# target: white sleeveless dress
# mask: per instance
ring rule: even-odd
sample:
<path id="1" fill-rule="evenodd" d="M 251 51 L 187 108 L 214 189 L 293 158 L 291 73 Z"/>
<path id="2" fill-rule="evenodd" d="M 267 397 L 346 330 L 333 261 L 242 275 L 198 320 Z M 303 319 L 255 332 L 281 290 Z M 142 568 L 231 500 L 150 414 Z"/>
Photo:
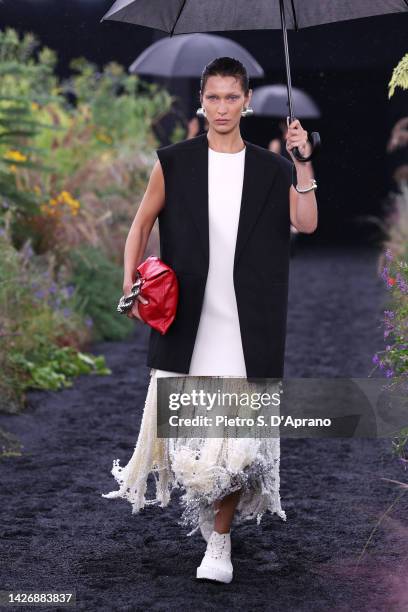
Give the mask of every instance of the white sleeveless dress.
<path id="1" fill-rule="evenodd" d="M 177 486 L 184 492 L 180 499 L 184 508 L 179 524 L 193 527 L 188 536 L 198 530 L 200 511 L 207 512 L 213 501 L 241 488 L 241 496 L 234 516 L 233 525 L 256 517 L 258 525 L 263 514 L 268 510 L 286 520 L 286 515 L 281 506 L 279 488 L 280 438 L 182 438 L 160 439 L 156 438 L 157 392 L 157 377 L 188 375 L 154 368 L 150 372 L 151 376 L 139 435 L 133 455 L 126 466 L 120 467 L 118 459 L 114 460 L 111 472 L 120 486 L 119 490 L 101 496 L 111 498 L 122 497 L 131 501 L 133 514 L 146 505 L 159 503 L 164 508 L 169 502 L 172 489 Z M 233 267 L 242 195 L 246 148 L 236 153 L 218 152 L 208 147 L 209 232 L 210 258 L 204 301 L 188 376 L 211 376 L 247 378 L 233 279 Z M 146 500 L 147 478 L 151 472 L 155 478 L 155 498 Z M 239 381 L 235 381 L 233 391 L 239 393 Z"/>

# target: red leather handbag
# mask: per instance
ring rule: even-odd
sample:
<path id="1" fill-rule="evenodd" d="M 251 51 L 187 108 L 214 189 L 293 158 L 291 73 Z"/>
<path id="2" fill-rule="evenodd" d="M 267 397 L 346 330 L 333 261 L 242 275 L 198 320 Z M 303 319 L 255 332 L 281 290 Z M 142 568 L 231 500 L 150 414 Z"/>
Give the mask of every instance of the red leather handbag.
<path id="1" fill-rule="evenodd" d="M 144 322 L 164 335 L 173 322 L 176 315 L 179 293 L 179 286 L 177 277 L 173 269 L 156 256 L 150 256 L 143 262 L 138 267 L 136 271 L 136 278 L 129 296 L 122 296 L 117 308 L 118 312 L 125 313 L 131 309 L 138 294 L 141 293 L 148 301 L 148 305 L 138 301 L 138 309 L 139 313 Z"/>

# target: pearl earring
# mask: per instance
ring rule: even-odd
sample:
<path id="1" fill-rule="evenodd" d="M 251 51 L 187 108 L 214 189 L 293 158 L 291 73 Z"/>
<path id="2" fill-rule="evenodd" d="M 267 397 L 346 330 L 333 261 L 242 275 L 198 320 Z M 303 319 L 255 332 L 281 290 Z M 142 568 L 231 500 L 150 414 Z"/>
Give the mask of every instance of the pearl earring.
<path id="1" fill-rule="evenodd" d="M 245 106 L 241 112 L 241 116 L 246 117 L 252 115 L 254 112 L 252 108 L 249 107 L 245 108 Z"/>
<path id="2" fill-rule="evenodd" d="M 254 112 L 252 108 L 249 107 L 245 108 L 245 106 L 241 112 L 241 116 L 246 117 L 252 115 Z M 205 109 L 202 106 L 197 109 L 196 114 L 197 116 L 201 116 L 206 117 Z"/>

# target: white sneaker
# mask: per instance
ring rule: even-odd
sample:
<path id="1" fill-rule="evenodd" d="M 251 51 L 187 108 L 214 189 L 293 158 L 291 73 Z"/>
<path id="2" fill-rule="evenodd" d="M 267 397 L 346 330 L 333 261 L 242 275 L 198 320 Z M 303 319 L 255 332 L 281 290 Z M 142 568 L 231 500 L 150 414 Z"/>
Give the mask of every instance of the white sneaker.
<path id="1" fill-rule="evenodd" d="M 204 540 L 208 543 L 210 537 L 214 529 L 215 512 L 212 504 L 208 506 L 201 507 L 199 513 L 199 520 L 200 530 Z"/>
<path id="2" fill-rule="evenodd" d="M 221 534 L 216 531 L 213 531 L 208 541 L 206 552 L 200 565 L 197 569 L 196 577 L 199 579 L 207 579 L 225 583 L 231 583 L 233 576 L 233 567 L 231 561 L 231 541 L 230 532 Z"/>

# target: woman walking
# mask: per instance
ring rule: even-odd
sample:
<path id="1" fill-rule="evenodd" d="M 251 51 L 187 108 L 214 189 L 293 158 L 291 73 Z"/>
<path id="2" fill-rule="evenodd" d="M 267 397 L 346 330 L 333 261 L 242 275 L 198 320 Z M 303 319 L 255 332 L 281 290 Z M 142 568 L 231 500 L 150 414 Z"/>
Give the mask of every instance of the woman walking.
<path id="1" fill-rule="evenodd" d="M 209 123 L 207 133 L 160 148 L 146 191 L 127 238 L 124 259 L 124 294 L 128 295 L 134 282 L 134 272 L 141 261 L 155 220 L 159 220 L 161 259 L 175 270 L 179 283 L 179 300 L 176 317 L 165 335 L 151 328 L 147 361 L 150 371 L 150 379 L 139 436 L 131 459 L 123 469 L 115 459 L 111 470 L 121 489 L 102 495 L 108 498 L 122 497 L 129 500 L 134 514 L 147 504 L 158 503 L 163 507 L 168 504 L 173 486 L 181 487 L 184 492 L 181 498 L 184 508 L 180 523 L 194 527 L 188 536 L 200 529 L 208 547 L 195 576 L 227 583 L 232 580 L 231 526 L 256 517 L 258 524 L 267 509 L 286 520 L 279 497 L 279 472 L 280 450 L 279 438 L 248 439 L 218 438 L 157 438 L 157 380 L 167 376 L 208 376 L 232 378 L 281 378 L 283 374 L 288 286 L 290 234 L 291 223 L 301 232 L 312 233 L 317 225 L 316 187 L 311 162 L 293 164 L 283 157 L 242 139 L 239 120 L 247 113 L 252 93 L 245 67 L 235 58 L 221 57 L 208 64 L 203 71 L 200 90 L 201 110 Z M 310 153 L 307 133 L 296 119 L 288 126 L 287 151 L 297 146 L 303 155 Z M 156 491 L 154 500 L 145 498 L 149 473 L 155 475 Z M 137 300 L 128 316 L 140 319 Z M 142 293 L 137 299 L 146 304 Z"/>

